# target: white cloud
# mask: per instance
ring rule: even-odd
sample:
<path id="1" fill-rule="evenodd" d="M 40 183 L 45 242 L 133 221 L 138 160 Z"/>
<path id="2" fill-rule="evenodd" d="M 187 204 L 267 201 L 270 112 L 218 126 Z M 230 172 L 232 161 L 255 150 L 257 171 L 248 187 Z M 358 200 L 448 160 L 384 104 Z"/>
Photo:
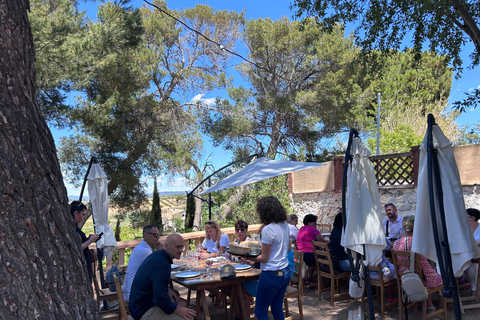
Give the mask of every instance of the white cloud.
<path id="1" fill-rule="evenodd" d="M 207 106 L 211 106 L 215 104 L 216 98 L 204 98 L 205 95 L 203 94 L 198 94 L 192 98 L 191 101 L 191 102 L 196 103 L 200 103 Z"/>

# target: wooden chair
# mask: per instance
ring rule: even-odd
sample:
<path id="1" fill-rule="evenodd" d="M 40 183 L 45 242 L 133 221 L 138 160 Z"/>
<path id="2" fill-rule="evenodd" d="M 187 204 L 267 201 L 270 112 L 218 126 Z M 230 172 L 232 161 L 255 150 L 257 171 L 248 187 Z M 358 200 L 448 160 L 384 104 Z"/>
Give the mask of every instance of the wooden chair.
<path id="1" fill-rule="evenodd" d="M 119 304 L 118 320 L 128 320 L 128 308 L 126 305 L 123 295 L 122 287 L 119 280 L 116 275 L 117 274 L 113 274 L 114 282 L 116 288 L 116 292 Z"/>
<path id="2" fill-rule="evenodd" d="M 302 306 L 303 288 L 303 282 L 302 273 L 304 261 L 303 258 L 303 252 L 296 250 L 294 250 L 295 269 L 292 277 L 290 286 L 288 286 L 285 293 L 284 304 L 285 306 L 286 320 L 295 319 L 299 318 L 303 320 L 303 310 Z M 290 316 L 290 314 L 288 306 L 288 302 L 287 298 L 297 298 L 299 311 L 299 314 L 294 316 Z M 292 282 L 296 282 L 296 288 L 292 286 Z"/>
<path id="3" fill-rule="evenodd" d="M 378 272 L 379 278 L 378 280 L 374 280 L 370 278 L 370 282 L 372 286 L 380 289 L 377 289 L 377 294 L 375 294 L 379 296 L 379 303 L 381 307 L 381 317 L 383 318 L 385 315 L 385 307 L 389 307 L 397 305 L 398 301 L 393 302 L 389 303 L 385 303 L 385 290 L 388 286 L 392 285 L 396 285 L 397 281 L 396 279 L 386 280 L 384 279 L 381 265 L 379 263 L 376 267 L 370 266 L 368 270 Z M 365 295 L 362 299 L 362 310 L 365 310 L 365 303 L 366 299 Z"/>
<path id="4" fill-rule="evenodd" d="M 320 242 L 316 241 L 312 241 L 313 246 L 316 257 L 316 261 L 318 276 L 318 299 L 321 300 L 321 292 L 330 289 L 328 288 L 323 289 L 323 278 L 328 278 L 331 282 L 330 286 L 331 296 L 331 306 L 334 306 L 334 299 L 349 294 L 348 292 L 340 293 L 340 289 L 339 285 L 338 280 L 342 278 L 350 279 L 350 272 L 339 272 L 335 273 L 331 257 L 327 243 Z M 335 288 L 339 289 L 336 295 L 335 293 Z M 326 268 L 329 271 L 325 271 Z"/>
<path id="5" fill-rule="evenodd" d="M 332 229 L 332 226 L 329 224 L 319 224 L 321 223 L 317 224 L 317 229 L 322 233 L 331 233 Z"/>
<path id="6" fill-rule="evenodd" d="M 397 277 L 397 282 L 399 301 L 399 319 L 403 319 L 404 305 L 402 297 L 401 277 L 405 271 L 399 271 L 401 266 L 406 266 L 409 271 L 410 263 L 409 259 L 411 255 L 411 251 L 399 251 L 391 250 Z M 447 318 L 446 300 L 442 293 L 443 291 L 443 284 L 434 288 L 426 289 L 429 295 L 435 292 L 439 292 L 442 296 L 441 303 L 443 307 L 430 314 L 427 314 L 427 301 L 422 301 L 422 310 L 423 320 L 429 319 L 438 315 L 444 314 L 444 319 L 446 320 Z M 420 256 L 417 252 L 416 254 L 414 263 L 415 267 L 415 272 L 419 275 L 420 279 L 424 279 L 423 271 L 421 267 Z M 397 259 L 402 256 L 408 258 L 404 260 Z"/>
<path id="7" fill-rule="evenodd" d="M 94 285 L 95 293 L 97 304 L 97 309 L 100 315 L 101 314 L 117 312 L 119 308 L 115 308 L 107 310 L 100 310 L 100 305 L 101 301 L 113 299 L 117 299 L 117 293 L 115 292 L 111 292 L 108 288 L 102 289 L 100 287 L 97 279 L 96 268 L 96 264 L 94 261 L 92 264 L 92 277 Z"/>

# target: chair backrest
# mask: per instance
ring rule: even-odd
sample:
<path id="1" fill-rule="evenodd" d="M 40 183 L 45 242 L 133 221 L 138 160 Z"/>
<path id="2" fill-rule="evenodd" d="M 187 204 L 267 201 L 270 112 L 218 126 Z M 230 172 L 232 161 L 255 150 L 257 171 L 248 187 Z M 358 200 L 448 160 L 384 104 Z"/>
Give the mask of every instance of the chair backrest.
<path id="1" fill-rule="evenodd" d="M 125 301 L 123 297 L 123 294 L 122 287 L 118 278 L 115 273 L 113 276 L 114 279 L 114 283 L 116 288 L 117 296 L 119 304 L 119 311 L 122 318 L 122 319 L 127 320 L 128 320 L 128 316 L 127 309 Z"/>
<path id="2" fill-rule="evenodd" d="M 303 270 L 304 260 L 303 255 L 304 257 L 304 252 L 296 250 L 293 250 L 294 254 L 295 268 L 292 278 L 296 278 L 297 280 L 297 286 L 299 292 L 303 293 Z"/>
<path id="3" fill-rule="evenodd" d="M 401 279 L 401 277 L 405 271 L 410 269 L 410 263 L 411 251 L 391 250 L 396 273 L 397 279 Z M 423 278 L 423 273 L 421 267 L 420 257 L 418 253 L 415 253 L 415 263 L 414 261 L 415 268 L 415 272 L 419 275 L 422 280 Z"/>
<path id="4" fill-rule="evenodd" d="M 332 226 L 329 224 L 317 224 L 317 229 L 322 233 L 331 233 L 332 230 Z"/>
<path id="5" fill-rule="evenodd" d="M 315 255 L 317 257 L 316 260 L 317 268 L 318 272 L 322 272 L 323 271 L 320 264 L 324 264 L 324 265 L 328 266 L 330 275 L 334 275 L 334 269 L 331 257 L 329 250 L 328 243 L 321 242 L 317 241 L 312 241 L 312 243 Z"/>

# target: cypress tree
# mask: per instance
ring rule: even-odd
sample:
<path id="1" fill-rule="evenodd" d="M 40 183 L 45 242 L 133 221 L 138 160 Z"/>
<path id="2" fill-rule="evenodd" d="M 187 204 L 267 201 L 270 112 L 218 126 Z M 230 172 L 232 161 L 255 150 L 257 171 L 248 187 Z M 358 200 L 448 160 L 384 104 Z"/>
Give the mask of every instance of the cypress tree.
<path id="1" fill-rule="evenodd" d="M 161 213 L 160 198 L 157 187 L 156 179 L 155 178 L 154 184 L 153 199 L 150 223 L 157 226 L 160 234 L 163 235 L 163 225 Z"/>

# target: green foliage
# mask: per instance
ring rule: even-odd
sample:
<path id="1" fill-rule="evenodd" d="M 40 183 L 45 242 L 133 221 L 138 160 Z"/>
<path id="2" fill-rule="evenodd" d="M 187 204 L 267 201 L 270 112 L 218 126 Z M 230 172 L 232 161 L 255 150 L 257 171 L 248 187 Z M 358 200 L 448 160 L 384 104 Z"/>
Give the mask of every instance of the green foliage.
<path id="1" fill-rule="evenodd" d="M 91 54 L 99 59 L 93 66 L 94 70 L 86 80 L 78 83 L 76 89 L 82 93 L 82 97 L 69 114 L 69 120 L 75 124 L 77 134 L 62 140 L 59 150 L 59 159 L 71 183 L 78 184 L 82 179 L 89 158 L 94 154 L 103 166 L 109 179 L 109 195 L 115 204 L 130 211 L 145 200 L 145 187 L 141 181 L 141 176 L 150 175 L 184 173 L 190 169 L 193 162 L 201 156 L 202 146 L 201 137 L 192 112 L 190 99 L 184 98 L 191 92 L 203 92 L 222 87 L 228 82 L 224 73 L 228 61 L 218 47 L 193 33 L 155 9 L 143 8 L 139 11 L 105 2 L 99 9 L 98 22 L 89 24 L 89 32 L 97 42 Z M 208 35 L 214 40 L 232 49 L 239 36 L 239 29 L 243 22 L 243 14 L 221 11 L 214 12 L 211 7 L 198 5 L 194 8 L 176 12 L 170 11 L 162 0 L 154 3 L 194 28 Z"/>
<path id="2" fill-rule="evenodd" d="M 472 68 L 480 64 L 480 32 L 479 28 L 480 14 L 480 2 L 476 0 L 456 1 L 423 1 L 419 0 L 413 1 L 396 0 L 382 1 L 354 1 L 342 0 L 338 1 L 322 0 L 294 0 L 293 5 L 296 10 L 296 17 L 315 17 L 322 25 L 331 30 L 339 23 L 346 23 L 353 22 L 358 26 L 355 32 L 357 42 L 367 54 L 376 48 L 385 51 L 402 49 L 406 41 L 410 38 L 415 52 L 420 53 L 426 46 L 432 51 L 449 57 L 452 61 L 454 69 L 461 73 L 463 63 L 460 54 L 466 42 L 471 41 L 474 46 L 474 50 L 470 55 Z M 465 106 L 476 106 L 480 100 L 479 89 L 475 94 L 455 105 L 463 111 Z"/>
<path id="3" fill-rule="evenodd" d="M 196 209 L 195 198 L 196 197 L 191 196 L 187 198 L 186 210 L 185 217 L 185 227 L 184 227 L 186 231 L 191 231 L 193 227 L 195 214 Z"/>
<path id="4" fill-rule="evenodd" d="M 468 125 L 462 127 L 461 130 L 461 134 L 459 138 L 456 143 L 458 145 L 479 144 L 480 142 L 480 123 L 477 123 L 470 126 Z"/>
<path id="5" fill-rule="evenodd" d="M 152 204 L 152 209 L 151 213 L 150 224 L 152 224 L 157 226 L 160 234 L 163 235 L 163 224 L 161 212 L 160 202 L 160 198 L 157 187 L 156 178 L 154 181 L 153 199 Z"/>
<path id="6" fill-rule="evenodd" d="M 151 211 L 147 210 L 137 210 L 130 213 L 129 216 L 132 228 L 137 229 L 142 229 L 142 228 L 150 223 L 151 213 Z"/>
<path id="7" fill-rule="evenodd" d="M 336 133 L 339 128 L 351 123 L 354 117 L 351 112 L 360 89 L 353 81 L 350 65 L 358 51 L 350 38 L 344 38 L 343 30 L 339 27 L 331 34 L 325 34 L 313 20 L 306 23 L 304 29 L 300 31 L 298 22 L 291 22 L 286 18 L 275 21 L 264 19 L 252 20 L 247 23 L 244 35 L 244 40 L 249 50 L 249 59 L 262 67 L 257 68 L 246 62 L 237 67 L 251 87 L 230 87 L 228 91 L 230 100 L 217 100 L 216 113 L 204 111 L 200 116 L 203 131 L 212 137 L 213 142 L 237 153 L 253 153 L 263 150 L 267 156 L 274 158 L 278 154 L 298 154 L 298 148 L 305 146 L 310 153 L 314 153 L 321 138 Z"/>
<path id="8" fill-rule="evenodd" d="M 254 183 L 250 185 L 232 188 L 222 191 L 212 193 L 212 197 L 215 204 L 222 203 L 233 195 L 237 193 L 240 188 L 245 188 L 238 203 L 229 203 L 232 207 L 232 214 L 226 219 L 217 221 L 221 227 L 232 227 L 237 220 L 242 219 L 251 224 L 259 224 L 259 219 L 256 210 L 256 205 L 259 199 L 266 196 L 274 196 L 278 198 L 287 211 L 287 212 L 292 213 L 288 192 L 287 180 L 286 175 L 283 175 Z M 203 221 L 208 221 L 208 205 L 202 205 L 202 217 Z M 212 208 L 212 212 L 218 211 L 218 204 Z"/>
<path id="9" fill-rule="evenodd" d="M 361 67 L 361 71 L 358 76 L 361 84 L 364 89 L 362 103 L 359 107 L 364 112 L 358 112 L 357 118 L 360 130 L 367 132 L 370 138 L 369 143 L 372 151 L 376 149 L 376 129 L 377 93 L 381 92 L 380 145 L 381 153 L 394 153 L 408 150 L 422 141 L 427 125 L 427 117 L 429 113 L 433 114 L 437 123 L 451 140 L 456 140 L 458 136 L 457 126 L 454 121 L 458 115 L 458 112 L 447 112 L 448 98 L 450 92 L 452 77 L 452 70 L 447 66 L 445 57 L 437 55 L 431 52 L 423 52 L 419 61 L 412 50 L 405 52 L 391 52 L 387 56 L 377 51 L 370 52 L 368 59 Z"/>
<path id="10" fill-rule="evenodd" d="M 387 132 L 381 128 L 380 133 L 380 154 L 400 153 L 410 151 L 411 147 L 420 145 L 423 139 L 423 137 L 416 134 L 410 126 L 402 124 L 401 123 L 390 132 Z M 367 145 L 371 151 L 376 150 L 376 137 L 367 140 Z"/>
<path id="11" fill-rule="evenodd" d="M 115 238 L 117 242 L 122 241 L 121 238 L 121 220 L 119 219 L 118 218 L 116 222 L 115 233 L 114 231 Z"/>

